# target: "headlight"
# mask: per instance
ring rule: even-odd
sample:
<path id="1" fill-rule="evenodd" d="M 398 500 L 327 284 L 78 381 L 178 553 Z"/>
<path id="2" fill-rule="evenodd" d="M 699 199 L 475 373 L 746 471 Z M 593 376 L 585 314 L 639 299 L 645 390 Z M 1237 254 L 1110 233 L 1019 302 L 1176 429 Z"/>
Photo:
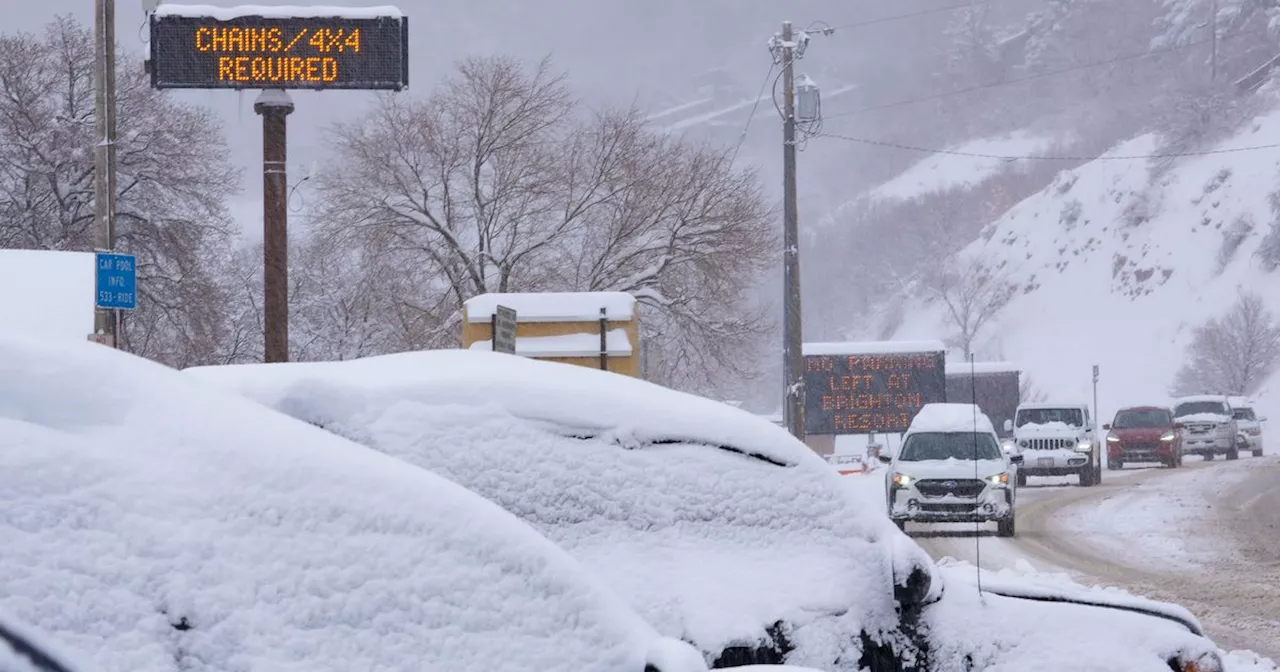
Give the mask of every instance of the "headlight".
<path id="1" fill-rule="evenodd" d="M 1163 442 L 1173 442 L 1176 438 L 1176 433 L 1172 431 L 1167 431 L 1161 435 L 1160 440 Z"/>
<path id="2" fill-rule="evenodd" d="M 1109 443 L 1117 443 L 1121 441 L 1120 437 L 1114 433 L 1109 433 L 1105 440 Z"/>
<path id="3" fill-rule="evenodd" d="M 915 479 L 909 475 L 901 473 L 894 473 L 892 479 L 894 484 L 900 487 L 906 487 L 913 483 Z"/>
<path id="4" fill-rule="evenodd" d="M 1092 450 L 1092 442 L 1086 439 L 1082 439 L 1077 443 L 1076 450 L 1082 452 L 1088 452 Z"/>
<path id="5" fill-rule="evenodd" d="M 1009 479 L 1007 471 L 988 477 L 987 482 L 993 486 L 998 488 L 1007 486 Z"/>

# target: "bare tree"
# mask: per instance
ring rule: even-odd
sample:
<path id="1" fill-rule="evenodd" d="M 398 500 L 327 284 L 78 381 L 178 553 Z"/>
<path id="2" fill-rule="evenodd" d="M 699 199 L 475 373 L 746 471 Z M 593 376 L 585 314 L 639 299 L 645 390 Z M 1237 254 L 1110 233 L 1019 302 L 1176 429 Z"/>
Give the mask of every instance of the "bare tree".
<path id="1" fill-rule="evenodd" d="M 707 381 L 706 370 L 746 375 L 751 359 L 736 355 L 770 326 L 746 301 L 751 284 L 770 260 L 775 240 L 756 175 L 732 169 L 727 152 L 674 139 L 648 131 L 637 109 L 584 112 L 546 59 L 530 70 L 513 59 L 497 57 L 462 60 L 455 75 L 427 100 L 384 97 L 361 122 L 336 126 L 335 139 L 347 161 L 318 179 L 317 235 L 349 250 L 352 267 L 396 283 L 395 295 L 377 310 L 397 310 L 405 327 L 376 349 L 447 346 L 457 344 L 461 303 L 477 293 L 515 291 L 625 291 L 641 300 L 651 373 L 664 382 L 684 386 Z"/>
<path id="2" fill-rule="evenodd" d="M 238 187 L 238 176 L 228 165 L 220 126 L 206 110 L 180 104 L 151 88 L 138 60 L 121 54 L 118 78 L 118 248 L 138 256 L 140 309 L 128 315 L 123 339 L 128 350 L 178 366 L 219 360 L 229 333 L 224 308 L 228 290 L 217 282 L 230 263 L 231 220 L 223 201 Z M 42 36 L 23 34 L 0 37 L 0 247 L 89 251 L 94 245 L 93 147 L 96 143 L 93 116 L 93 52 L 90 32 L 70 17 L 59 17 L 49 24 Z"/>
<path id="3" fill-rule="evenodd" d="M 1023 372 L 1020 377 L 1019 386 L 1019 393 L 1020 403 L 1029 403 L 1047 401 L 1047 396 L 1034 382 L 1030 376 Z"/>
<path id="4" fill-rule="evenodd" d="M 1228 313 L 1220 318 L 1211 319 L 1195 330 L 1187 354 L 1187 360 L 1175 377 L 1171 392 L 1176 395 L 1211 393 L 1245 395 L 1253 393 L 1275 369 L 1280 359 L 1280 325 L 1258 294 L 1242 291 Z"/>
<path id="5" fill-rule="evenodd" d="M 970 353 L 974 342 L 983 327 L 1005 307 L 1013 297 L 1015 288 L 1002 274 L 988 268 L 977 259 L 954 257 L 928 276 L 927 285 L 946 310 L 946 317 L 955 331 L 951 345 L 962 348 L 964 353 Z"/>

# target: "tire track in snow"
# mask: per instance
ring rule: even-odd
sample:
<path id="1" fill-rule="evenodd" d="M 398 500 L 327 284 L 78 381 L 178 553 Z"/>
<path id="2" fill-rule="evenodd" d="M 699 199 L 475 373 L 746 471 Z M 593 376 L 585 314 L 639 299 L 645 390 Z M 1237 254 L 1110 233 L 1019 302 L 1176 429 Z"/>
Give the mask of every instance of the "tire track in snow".
<path id="1" fill-rule="evenodd" d="M 1023 558 L 1041 571 L 1065 571 L 1084 584 L 1114 585 L 1149 598 L 1178 603 L 1195 612 L 1212 638 L 1226 649 L 1247 649 L 1280 661 L 1280 482 L 1280 461 L 1274 457 L 1246 458 L 1229 462 L 1187 462 L 1182 469 L 1106 472 L 1101 487 L 1027 488 L 1019 496 L 1018 535 L 1015 539 L 981 538 L 982 566 L 989 569 L 1011 568 Z M 1163 537 L 1140 544 L 1120 502 L 1107 502 L 1114 498 L 1135 509 L 1135 516 L 1151 518 L 1151 511 L 1142 511 L 1143 504 L 1161 506 L 1161 497 L 1186 490 L 1186 481 L 1200 481 L 1203 509 L 1186 508 L 1162 535 L 1158 530 L 1142 530 L 1143 536 Z M 933 557 L 951 556 L 971 562 L 978 560 L 971 526 L 968 532 L 929 530 L 912 534 Z M 1080 520 L 1096 521 L 1096 529 L 1081 531 Z M 1162 540 L 1171 551 L 1167 558 L 1156 554 Z M 1194 546 L 1191 562 L 1179 546 Z M 1112 522 L 1102 515 L 1103 510 L 1120 513 Z M 1214 545 L 1219 553 L 1201 552 Z"/>

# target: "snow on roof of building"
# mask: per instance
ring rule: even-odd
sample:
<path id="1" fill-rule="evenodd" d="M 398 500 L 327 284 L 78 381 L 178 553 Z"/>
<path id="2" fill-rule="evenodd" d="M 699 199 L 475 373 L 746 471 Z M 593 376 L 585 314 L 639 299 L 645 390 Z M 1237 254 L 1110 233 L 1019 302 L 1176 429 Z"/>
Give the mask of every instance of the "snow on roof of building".
<path id="1" fill-rule="evenodd" d="M 349 19 L 400 18 L 404 16 L 398 7 L 389 5 L 364 7 L 328 6 L 294 6 L 290 5 L 276 6 L 246 5 L 226 7 L 198 4 L 188 5 L 161 3 L 154 12 L 154 16 L 209 17 L 219 21 L 227 21 L 243 17 L 282 18 L 345 18 Z"/>
<path id="2" fill-rule="evenodd" d="M 946 366 L 946 374 L 951 375 L 983 374 L 1006 373 L 1019 373 L 1021 370 L 1017 364 L 1010 362 L 976 362 L 972 363 L 964 361 L 947 361 Z"/>
<path id="3" fill-rule="evenodd" d="M 942 341 L 934 340 L 914 341 L 851 342 L 811 342 L 803 344 L 803 355 L 828 356 L 879 354 L 902 354 L 944 352 L 948 349 Z"/>
<path id="4" fill-rule="evenodd" d="M 94 330 L 95 257 L 93 253 L 85 252 L 30 250 L 0 250 L 0 286 L 11 288 L 5 302 L 4 333 L 26 334 L 41 339 L 66 339 L 84 341 Z"/>
<path id="5" fill-rule="evenodd" d="M 487 293 L 470 298 L 464 303 L 469 323 L 489 322 L 499 305 L 516 310 L 518 322 L 570 322 L 600 320 L 602 308 L 606 310 L 607 319 L 615 321 L 633 320 L 636 300 L 633 295 L 622 292 L 549 292 L 545 293 Z"/>
<path id="6" fill-rule="evenodd" d="M 598 333 L 570 334 L 533 337 L 516 337 L 516 354 L 525 357 L 561 357 L 594 357 L 600 355 L 600 337 Z M 614 329 L 607 332 L 606 351 L 607 356 L 622 357 L 633 355 L 633 349 L 626 331 L 622 329 Z M 470 350 L 491 351 L 493 346 L 492 340 L 475 341 L 469 346 Z"/>

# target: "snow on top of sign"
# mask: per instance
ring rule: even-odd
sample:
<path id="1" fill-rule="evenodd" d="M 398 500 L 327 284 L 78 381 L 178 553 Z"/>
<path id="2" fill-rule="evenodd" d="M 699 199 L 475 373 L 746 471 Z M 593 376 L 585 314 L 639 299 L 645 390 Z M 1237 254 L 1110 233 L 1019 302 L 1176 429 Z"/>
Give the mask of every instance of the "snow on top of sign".
<path id="1" fill-rule="evenodd" d="M 932 352 L 944 352 L 948 349 L 942 341 L 929 340 L 925 341 L 894 341 L 872 342 L 839 342 L 803 343 L 803 355 L 854 355 L 877 354 L 898 354 Z"/>
<path id="2" fill-rule="evenodd" d="M 525 357 L 594 357 L 600 355 L 600 337 L 598 333 L 579 333 L 573 334 L 533 337 L 517 337 L 516 342 L 516 354 Z M 634 353 L 627 332 L 621 329 L 614 329 L 607 333 L 606 353 L 610 356 L 629 356 Z M 471 343 L 470 350 L 492 350 L 493 346 L 491 339 Z"/>
<path id="3" fill-rule="evenodd" d="M 31 250 L 0 250 L 0 285 L 21 290 L 10 291 L 6 303 L 5 332 L 20 333 L 42 340 L 84 340 L 93 330 L 94 310 L 95 262 L 94 253 L 82 252 Z"/>
<path id="4" fill-rule="evenodd" d="M 465 302 L 467 319 L 471 323 L 488 322 L 499 305 L 516 310 L 518 322 L 543 322 L 599 320 L 601 308 L 605 309 L 608 320 L 632 320 L 636 298 L 630 294 L 622 292 L 565 292 L 561 293 L 488 293 L 473 297 Z"/>
<path id="5" fill-rule="evenodd" d="M 209 5 L 182 5 L 161 3 L 154 12 L 154 16 L 210 17 L 216 20 L 225 21 L 243 17 L 258 17 L 275 19 L 288 18 L 338 18 L 353 19 L 402 18 L 403 14 L 399 8 L 390 5 L 365 7 L 315 6 L 272 6 L 244 5 L 232 7 L 221 7 Z"/>
<path id="6" fill-rule="evenodd" d="M 947 361 L 946 366 L 946 374 L 951 375 L 962 375 L 971 373 L 980 374 L 1020 372 L 1020 368 L 1017 364 L 1010 362 L 978 362 L 972 363 L 961 361 Z"/>

